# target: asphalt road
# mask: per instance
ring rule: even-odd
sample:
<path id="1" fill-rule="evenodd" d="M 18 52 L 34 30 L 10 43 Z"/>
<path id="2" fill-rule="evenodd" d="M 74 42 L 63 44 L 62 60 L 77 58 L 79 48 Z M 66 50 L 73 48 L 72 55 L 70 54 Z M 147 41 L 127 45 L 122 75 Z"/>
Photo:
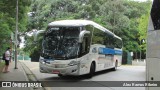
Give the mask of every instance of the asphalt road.
<path id="1" fill-rule="evenodd" d="M 86 78 L 86 75 L 84 75 L 76 77 L 70 76 L 64 77 L 62 78 L 57 75 L 53 74 L 49 74 L 41 73 L 39 71 L 39 63 L 37 62 L 24 61 L 23 63 L 35 74 L 36 78 L 40 81 L 53 81 L 76 80 L 77 82 L 84 81 L 89 81 L 89 83 L 93 83 L 95 86 L 93 87 L 83 87 L 83 84 L 82 87 L 45 87 L 49 90 L 80 90 L 145 90 L 145 87 L 110 87 L 106 86 L 100 87 L 95 87 L 98 86 L 99 86 L 99 81 L 145 81 L 145 66 L 120 66 L 117 71 L 106 70 L 101 72 L 97 72 L 94 77 L 90 78 Z M 73 84 L 72 82 L 71 84 Z M 66 83 L 67 85 L 67 82 Z"/>

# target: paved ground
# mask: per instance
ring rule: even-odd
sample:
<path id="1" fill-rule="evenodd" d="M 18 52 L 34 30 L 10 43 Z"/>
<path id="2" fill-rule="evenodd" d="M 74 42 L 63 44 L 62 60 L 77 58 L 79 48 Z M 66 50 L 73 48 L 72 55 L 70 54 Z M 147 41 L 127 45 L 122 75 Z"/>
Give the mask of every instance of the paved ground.
<path id="1" fill-rule="evenodd" d="M 111 71 L 109 70 L 101 72 L 96 73 L 96 74 L 93 78 L 89 79 L 84 76 L 76 77 L 69 77 L 61 78 L 54 74 L 48 74 L 40 73 L 39 70 L 39 63 L 35 62 L 34 62 L 24 61 L 26 62 L 22 62 L 32 71 L 32 73 L 36 76 L 37 80 L 42 81 L 49 81 L 66 80 L 74 80 L 72 79 L 79 81 L 88 81 L 95 82 L 94 84 L 98 82 L 99 81 L 145 81 L 145 66 L 123 66 L 119 67 L 117 71 Z M 46 87 L 47 90 L 76 90 L 74 89 L 79 90 L 145 90 L 145 88 L 143 87 L 137 87 L 139 88 L 135 87 Z"/>
<path id="2" fill-rule="evenodd" d="M 139 88 L 131 87 L 125 88 L 127 87 L 107 87 L 109 86 L 104 87 L 104 83 L 100 82 L 99 84 L 99 81 L 145 81 L 145 67 L 143 66 L 123 66 L 119 67 L 117 71 L 112 71 L 108 70 L 101 72 L 96 73 L 94 77 L 90 79 L 85 77 L 85 75 L 77 77 L 65 77 L 61 78 L 54 74 L 48 74 L 40 73 L 39 70 L 39 63 L 35 62 L 25 61 L 21 61 L 21 63 L 18 63 L 18 69 L 14 69 L 14 62 L 11 63 L 9 68 L 10 72 L 8 73 L 1 73 L 0 77 L 1 77 L 0 81 L 29 81 L 27 80 L 33 81 L 37 81 L 35 80 L 42 81 L 50 81 L 73 80 L 78 80 L 76 81 L 78 82 L 69 84 L 70 85 L 76 84 L 80 82 L 81 81 L 87 81 L 91 83 L 96 86 L 101 85 L 103 85 L 103 87 L 82 87 L 84 86 L 80 87 L 51 87 L 39 88 L 35 88 L 35 90 L 44 90 L 42 89 L 51 90 L 88 90 L 145 90 L 145 88 L 143 87 Z M 34 88 L 0 88 L 0 90 L 27 90 L 32 89 Z M 69 83 L 63 83 L 66 85 Z M 83 84 L 85 83 L 81 83 Z"/>
<path id="3" fill-rule="evenodd" d="M 6 81 L 4 82 L 11 81 L 28 81 L 28 79 L 20 63 L 17 64 L 18 69 L 14 69 L 15 67 L 15 63 L 13 62 L 11 62 L 9 67 L 9 71 L 11 72 L 5 73 L 0 72 L 0 78 L 1 76 L 0 81 Z M 0 88 L 0 90 L 22 90 L 22 88 L 18 88 L 14 87 L 16 88 Z M 32 88 L 23 88 L 23 90 L 29 90 Z"/>

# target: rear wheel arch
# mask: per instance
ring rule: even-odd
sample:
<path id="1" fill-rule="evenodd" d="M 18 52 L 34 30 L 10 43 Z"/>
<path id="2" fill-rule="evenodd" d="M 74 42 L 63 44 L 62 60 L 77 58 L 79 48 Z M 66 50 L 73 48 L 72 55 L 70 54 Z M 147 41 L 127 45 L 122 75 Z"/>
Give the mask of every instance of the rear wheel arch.
<path id="1" fill-rule="evenodd" d="M 91 79 L 94 74 L 96 70 L 96 62 L 94 61 L 93 60 L 90 66 L 90 70 L 88 75 L 89 79 L 90 77 Z"/>
<path id="2" fill-rule="evenodd" d="M 111 69 L 114 71 L 116 71 L 118 66 L 118 60 L 116 60 L 113 68 Z"/>

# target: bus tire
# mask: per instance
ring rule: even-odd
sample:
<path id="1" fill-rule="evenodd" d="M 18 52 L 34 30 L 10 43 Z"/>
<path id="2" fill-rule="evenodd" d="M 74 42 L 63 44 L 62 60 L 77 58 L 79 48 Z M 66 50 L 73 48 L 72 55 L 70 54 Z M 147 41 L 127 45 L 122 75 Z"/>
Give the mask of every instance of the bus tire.
<path id="1" fill-rule="evenodd" d="M 118 61 L 115 62 L 115 68 L 114 66 L 113 71 L 116 71 L 118 66 Z"/>
<path id="2" fill-rule="evenodd" d="M 95 72 L 95 64 L 96 63 L 92 62 L 90 67 L 90 71 L 88 75 L 89 78 L 92 78 Z"/>
<path id="3" fill-rule="evenodd" d="M 62 74 L 58 74 L 59 77 L 63 77 L 63 75 Z"/>

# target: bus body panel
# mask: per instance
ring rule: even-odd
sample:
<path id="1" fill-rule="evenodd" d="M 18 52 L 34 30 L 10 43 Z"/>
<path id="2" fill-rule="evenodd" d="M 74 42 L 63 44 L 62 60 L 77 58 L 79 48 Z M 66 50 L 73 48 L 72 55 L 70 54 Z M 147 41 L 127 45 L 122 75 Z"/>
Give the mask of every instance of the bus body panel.
<path id="1" fill-rule="evenodd" d="M 122 55 L 114 55 L 114 62 L 116 62 L 117 59 L 118 62 L 118 66 L 120 67 L 122 64 Z M 114 64 L 115 64 L 116 63 L 114 63 Z"/>
<path id="2" fill-rule="evenodd" d="M 76 59 L 70 60 L 57 60 L 53 61 L 43 62 L 41 58 L 40 64 L 39 62 L 40 66 L 40 72 L 44 73 L 58 74 L 59 71 L 59 74 L 68 75 L 79 75 L 79 71 L 78 73 L 79 70 L 78 69 L 79 65 L 69 66 L 67 65 L 72 61 L 76 61 Z M 56 72 L 57 70 L 57 73 Z"/>
<path id="3" fill-rule="evenodd" d="M 96 53 L 93 53 L 93 48 L 97 48 L 97 51 L 99 47 L 100 48 L 104 48 L 105 47 L 102 45 L 91 45 L 90 52 L 87 54 L 79 58 L 70 60 L 58 60 L 50 61 L 48 65 L 48 63 L 42 63 L 40 59 L 40 72 L 45 73 L 57 74 L 52 71 L 59 71 L 60 74 L 65 75 L 79 75 L 88 74 L 90 71 L 91 62 L 95 62 L 97 64 L 95 65 L 96 69 L 95 72 L 112 68 L 114 68 L 116 60 L 120 61 L 122 56 L 118 55 L 99 55 L 98 51 Z M 78 61 L 79 63 L 78 65 L 74 66 L 68 66 L 69 62 L 71 62 L 72 61 Z M 75 70 L 76 70 L 75 72 L 71 72 Z M 114 57 L 116 57 L 115 59 L 114 61 Z"/>
<path id="4" fill-rule="evenodd" d="M 121 54 L 122 50 L 120 49 L 114 49 L 116 50 L 111 49 L 112 51 L 110 52 L 109 51 L 104 45 L 100 45 L 96 44 L 98 45 L 94 44 L 96 45 L 91 45 L 91 50 L 90 51 L 92 59 L 92 61 L 95 61 L 96 63 L 96 72 L 99 71 L 108 69 L 116 67 L 115 66 L 116 59 L 118 62 L 118 66 L 122 65 L 121 64 L 122 56 L 122 52 Z M 120 55 L 111 54 L 108 53 L 113 53 L 112 50 L 113 51 L 115 52 L 116 51 L 120 51 Z M 100 50 L 104 50 L 104 52 L 102 53 L 107 53 L 109 54 L 103 54 L 101 53 L 100 55 L 99 52 Z M 93 52 L 95 52 L 94 49 L 97 49 L 96 53 Z"/>
<path id="5" fill-rule="evenodd" d="M 90 65 L 91 61 L 89 57 L 90 57 L 90 54 L 87 54 L 77 59 L 80 61 L 80 64 L 79 67 L 80 65 L 79 70 L 79 75 L 88 74 L 90 70 Z"/>

